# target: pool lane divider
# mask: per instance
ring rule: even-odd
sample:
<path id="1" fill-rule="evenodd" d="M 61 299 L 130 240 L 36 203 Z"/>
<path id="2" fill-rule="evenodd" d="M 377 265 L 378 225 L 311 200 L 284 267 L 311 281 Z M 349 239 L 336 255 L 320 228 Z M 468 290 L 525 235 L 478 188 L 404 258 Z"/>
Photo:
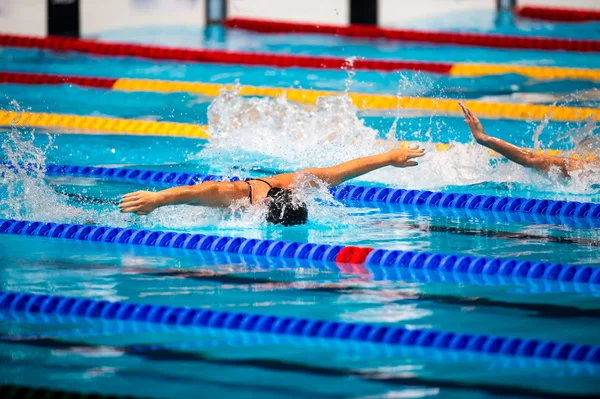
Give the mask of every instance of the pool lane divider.
<path id="1" fill-rule="evenodd" d="M 588 40 L 542 37 L 516 36 L 482 33 L 444 32 L 394 29 L 372 26 L 355 25 L 345 26 L 332 25 L 300 23 L 238 18 L 232 18 L 225 21 L 225 27 L 240 29 L 269 34 L 289 33 L 306 34 L 321 34 L 363 39 L 382 39 L 411 42 L 448 44 L 453 45 L 512 49 L 553 50 L 558 50 L 582 52 L 600 52 L 600 40 Z"/>
<path id="2" fill-rule="evenodd" d="M 286 68 L 330 69 L 335 70 L 346 69 L 350 66 L 347 59 L 340 57 L 297 55 L 198 49 L 165 47 L 135 44 L 124 44 L 56 37 L 37 37 L 0 34 L 0 46 L 57 51 L 71 51 L 100 56 L 135 57 L 154 60 L 245 65 Z M 352 69 L 390 72 L 402 70 L 417 71 L 455 76 L 480 76 L 513 73 L 541 80 L 564 79 L 600 80 L 600 70 L 587 68 L 554 67 L 505 64 L 453 63 L 418 61 L 371 59 L 357 59 L 352 62 Z M 537 42 L 537 38 L 519 38 L 519 40 L 533 40 Z"/>
<path id="3" fill-rule="evenodd" d="M 461 273 L 445 272 L 435 268 L 427 269 L 421 268 L 391 267 L 383 263 L 357 264 L 344 264 L 320 260 L 309 260 L 297 258 L 271 257 L 238 254 L 240 253 L 200 251 L 199 256 L 212 263 L 229 264 L 244 262 L 244 268 L 250 270 L 277 270 L 295 268 L 313 269 L 321 271 L 339 272 L 356 275 L 361 279 L 377 281 L 400 281 L 421 283 L 466 284 L 485 287 L 512 286 L 528 287 L 537 292 L 553 293 L 570 292 L 588 293 L 593 292 L 600 292 L 600 284 L 591 284 L 587 282 L 566 281 L 564 282 L 545 279 L 523 277 L 515 273 L 510 275 L 490 274 Z M 179 247 L 160 247 L 164 250 L 179 251 Z M 152 252 L 156 245 L 139 248 Z M 21 230 L 21 236 L 28 232 Z M 302 290 L 311 290 L 302 286 Z M 245 262 L 250 256 L 250 262 Z M 178 256 L 174 252 L 172 256 Z"/>
<path id="4" fill-rule="evenodd" d="M 450 350 L 509 356 L 558 360 L 599 364 L 600 360 L 600 346 L 587 345 L 476 334 L 465 334 L 426 329 L 411 329 L 364 323 L 351 323 L 340 321 L 314 320 L 301 318 L 231 312 L 163 305 L 146 305 L 123 302 L 113 302 L 82 298 L 0 291 L 0 310 L 49 315 L 69 315 L 78 317 L 107 320 L 119 320 L 183 326 L 233 330 L 291 336 L 376 343 L 402 347 L 423 347 L 441 350 Z"/>
<path id="5" fill-rule="evenodd" d="M 183 249 L 266 257 L 271 258 L 283 258 L 321 262 L 335 262 L 341 271 L 351 273 L 368 274 L 371 266 L 396 269 L 424 270 L 430 273 L 461 273 L 485 276 L 498 275 L 583 284 L 600 284 L 600 267 L 545 263 L 495 258 L 427 253 L 423 252 L 379 249 L 363 247 L 251 239 L 236 237 L 135 229 L 131 228 L 116 228 L 105 226 L 48 223 L 22 220 L 10 220 L 0 219 L 0 234 L 56 238 L 73 240 Z"/>
<path id="6" fill-rule="evenodd" d="M 114 134 L 152 136 L 183 137 L 197 139 L 210 139 L 209 126 L 174 122 L 161 122 L 119 118 L 97 117 L 49 113 L 22 112 L 6 111 L 0 110 L 0 126 L 11 126 L 56 129 L 68 129 L 68 132 L 59 132 L 63 133 L 84 134 Z M 574 159 L 581 159 L 593 160 L 597 157 L 590 152 L 582 154 L 569 154 Z M 555 156 L 563 154 L 564 150 L 554 149 L 541 149 L 537 152 Z M 432 143 L 437 151 L 445 151 L 452 147 L 450 143 Z M 404 142 L 397 142 L 401 148 L 423 144 L 416 142 Z M 491 156 L 500 156 L 496 152 L 490 150 Z"/>
<path id="7" fill-rule="evenodd" d="M 199 341 L 194 340 L 183 344 L 167 345 L 171 348 L 175 347 L 185 350 L 221 346 L 238 346 L 249 347 L 283 345 L 303 348 L 332 349 L 360 356 L 364 359 L 380 359 L 415 357 L 424 357 L 439 363 L 474 361 L 481 361 L 483 357 L 477 353 L 461 351 L 430 351 L 427 347 L 391 346 L 350 341 L 314 339 L 288 335 L 264 334 L 250 334 L 234 330 L 202 329 L 200 336 L 197 329 L 176 325 L 145 323 L 133 323 L 117 320 L 102 320 L 99 328 L 60 329 L 56 331 L 48 331 L 43 334 L 32 334 L 31 337 L 42 337 L 47 336 L 64 338 L 75 337 L 93 337 L 121 335 L 125 334 L 170 333 L 210 338 Z M 51 326 L 53 328 L 67 324 L 81 324 L 81 317 L 55 314 L 51 315 L 5 311 L 0 311 L 0 320 L 16 323 Z M 545 367 L 549 365 L 557 365 L 557 361 L 535 358 L 505 357 L 489 357 L 484 358 L 493 362 L 496 367 L 503 369 Z M 589 363 L 562 363 L 561 366 L 567 366 L 570 373 L 581 375 L 597 375 L 597 366 Z M 152 349 L 164 347 L 166 345 L 155 345 Z"/>
<path id="8" fill-rule="evenodd" d="M 254 86 L 239 86 L 209 83 L 178 81 L 168 81 L 152 79 L 86 77 L 5 72 L 0 72 L 0 83 L 8 83 L 38 85 L 73 84 L 85 87 L 132 92 L 142 91 L 164 93 L 184 92 L 212 97 L 217 97 L 222 90 L 237 90 L 241 96 L 258 96 L 275 98 L 284 97 L 289 101 L 306 104 L 316 104 L 319 97 L 347 95 L 356 107 L 367 110 L 384 110 L 409 109 L 455 113 L 463 116 L 456 99 L 449 99 L 418 97 L 400 97 L 393 95 L 361 93 L 344 93 L 340 92 L 303 89 Z M 600 110 L 593 108 L 556 106 L 528 104 L 490 102 L 471 100 L 465 100 L 465 104 L 474 112 L 484 116 L 501 117 L 520 120 L 541 119 L 550 118 L 555 121 L 582 121 L 589 118 L 600 119 Z"/>
<path id="9" fill-rule="evenodd" d="M 514 13 L 520 17 L 546 21 L 565 22 L 581 22 L 600 21 L 600 10 L 566 8 L 541 7 L 528 6 L 518 7 Z"/>
<path id="10" fill-rule="evenodd" d="M 560 201 L 514 197 L 494 196 L 438 192 L 427 190 L 394 189 L 389 187 L 352 185 L 348 184 L 328 189 L 335 200 L 365 206 L 381 204 L 419 206 L 430 208 L 443 208 L 477 213 L 485 212 L 529 215 L 535 223 L 565 224 L 565 218 L 584 219 L 590 226 L 600 227 L 600 203 L 569 201 Z M 172 186 L 194 185 L 208 181 L 238 181 L 240 177 L 229 177 L 218 175 L 181 172 L 168 172 L 138 169 L 48 164 L 43 172 L 49 176 L 76 176 L 105 179 L 112 179 L 139 184 L 146 184 Z M 27 171 L 38 166 L 28 164 L 22 170 Z M 4 166 L 14 167 L 5 163 Z"/>
<path id="11" fill-rule="evenodd" d="M 207 139 L 211 137 L 207 134 L 208 127 L 186 123 L 168 122 L 163 122 L 129 119 L 85 116 L 45 113 L 22 112 L 4 111 L 0 110 L 0 126 L 13 126 L 47 128 L 65 128 L 79 134 L 92 132 L 134 135 L 169 136 Z"/>

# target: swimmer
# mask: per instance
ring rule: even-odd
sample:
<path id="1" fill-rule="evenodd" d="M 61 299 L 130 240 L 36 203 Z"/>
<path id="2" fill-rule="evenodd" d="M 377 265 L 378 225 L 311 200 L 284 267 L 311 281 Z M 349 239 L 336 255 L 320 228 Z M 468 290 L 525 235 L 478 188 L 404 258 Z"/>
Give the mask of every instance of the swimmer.
<path id="1" fill-rule="evenodd" d="M 520 165 L 542 171 L 546 173 L 553 169 L 558 169 L 564 177 L 569 178 L 571 172 L 583 169 L 590 165 L 600 166 L 599 161 L 577 160 L 571 158 L 541 154 L 529 149 L 524 149 L 497 138 L 493 137 L 487 135 L 479 119 L 460 101 L 459 105 L 463 111 L 466 117 L 465 121 L 469 127 L 476 142 L 488 148 L 497 152 L 512 161 Z"/>
<path id="2" fill-rule="evenodd" d="M 424 150 L 417 148 L 393 149 L 382 154 L 360 158 L 345 162 L 332 167 L 306 169 L 293 173 L 280 174 L 269 177 L 249 179 L 235 182 L 214 182 L 210 181 L 195 185 L 175 187 L 157 192 L 139 191 L 127 194 L 122 198 L 119 205 L 122 212 L 145 215 L 162 206 L 183 204 L 210 207 L 228 207 L 237 201 L 248 198 L 251 204 L 264 204 L 267 209 L 267 222 L 287 226 L 306 223 L 308 216 L 306 204 L 295 200 L 292 191 L 303 176 L 312 176 L 322 181 L 331 187 L 339 185 L 346 181 L 387 166 L 402 168 L 416 166 L 417 162 L 410 160 L 424 156 Z"/>

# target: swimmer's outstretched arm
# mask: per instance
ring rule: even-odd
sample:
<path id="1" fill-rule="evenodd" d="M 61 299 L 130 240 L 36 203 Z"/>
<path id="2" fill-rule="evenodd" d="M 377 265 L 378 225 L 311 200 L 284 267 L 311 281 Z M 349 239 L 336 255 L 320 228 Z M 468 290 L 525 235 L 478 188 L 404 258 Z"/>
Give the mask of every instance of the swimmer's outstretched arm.
<path id="1" fill-rule="evenodd" d="M 227 182 L 206 182 L 199 185 L 175 187 L 157 192 L 139 191 L 127 194 L 122 199 L 119 205 L 122 212 L 145 215 L 162 206 L 186 204 L 213 207 L 228 207 L 234 201 L 247 196 L 247 192 L 238 188 L 235 183 Z M 266 179 L 271 180 L 275 187 L 292 187 L 300 175 L 311 174 L 332 186 L 339 185 L 345 181 L 362 175 L 386 166 L 405 167 L 417 166 L 416 162 L 410 160 L 424 155 L 424 150 L 415 148 L 395 149 L 383 154 L 356 159 L 328 168 L 315 168 L 305 169 L 296 173 L 289 173 L 277 175 Z"/>
<path id="2" fill-rule="evenodd" d="M 493 137 L 487 135 L 479 119 L 460 101 L 459 105 L 462 109 L 466 117 L 465 121 L 469 127 L 476 142 L 499 153 L 514 162 L 523 166 L 532 168 L 546 172 L 555 167 L 558 168 L 565 177 L 570 176 L 568 171 L 578 167 L 577 162 L 561 157 L 539 154 L 531 150 L 519 147 L 497 138 Z"/>
<path id="3" fill-rule="evenodd" d="M 291 173 L 274 176 L 280 186 L 289 187 L 293 185 L 299 175 L 311 174 L 331 186 L 336 186 L 346 181 L 363 175 L 375 170 L 388 166 L 400 167 L 400 168 L 417 166 L 417 162 L 410 160 L 421 157 L 425 154 L 422 149 L 414 148 L 406 149 L 394 149 L 385 153 L 356 159 L 342 163 L 332 167 L 320 168 L 308 168 L 296 173 Z"/>
<path id="4" fill-rule="evenodd" d="M 122 212 L 129 213 L 135 213 L 139 215 L 145 215 L 160 207 L 168 205 L 178 205 L 182 204 L 215 207 L 227 207 L 236 199 L 238 199 L 239 194 L 232 184 L 228 182 L 206 182 L 196 185 L 175 187 L 157 192 L 139 191 L 127 194 L 121 200 L 119 205 Z"/>

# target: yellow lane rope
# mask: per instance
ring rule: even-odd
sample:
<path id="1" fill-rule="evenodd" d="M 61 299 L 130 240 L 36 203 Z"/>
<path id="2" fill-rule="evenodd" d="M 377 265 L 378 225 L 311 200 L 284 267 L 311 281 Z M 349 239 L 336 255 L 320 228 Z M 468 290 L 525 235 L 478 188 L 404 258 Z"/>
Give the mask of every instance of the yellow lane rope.
<path id="1" fill-rule="evenodd" d="M 146 121 L 117 118 L 95 117 L 57 114 L 25 112 L 0 111 L 0 126 L 20 126 L 69 129 L 78 134 L 85 134 L 93 132 L 133 135 L 174 136 L 206 139 L 210 138 L 207 132 L 209 127 L 183 123 Z M 443 143 L 432 143 L 437 151 L 447 151 L 453 144 Z M 552 155 L 560 155 L 565 152 L 561 150 L 540 150 L 537 152 Z M 407 142 L 401 142 L 399 147 L 404 148 L 415 145 L 421 145 L 425 143 Z M 595 159 L 593 155 L 586 154 L 586 159 Z M 573 158 L 578 159 L 579 155 L 573 154 Z M 493 155 L 498 156 L 496 152 L 490 151 Z"/>
<path id="2" fill-rule="evenodd" d="M 134 135 L 178 136 L 208 139 L 207 127 L 184 123 L 162 122 L 116 118 L 97 117 L 43 113 L 0 111 L 0 126 L 12 126 L 10 125 L 50 128 L 63 128 L 75 130 L 79 133 L 99 132 L 108 133 L 118 133 Z"/>
<path id="3" fill-rule="evenodd" d="M 600 81 L 600 69 L 536 66 L 529 66 L 494 64 L 484 64 L 456 63 L 450 69 L 449 74 L 453 76 L 474 76 L 495 75 L 513 73 L 540 80 L 569 79 L 578 79 L 596 81 Z"/>
<path id="4" fill-rule="evenodd" d="M 512 119 L 527 120 L 531 119 L 538 120 L 549 118 L 555 121 L 582 121 L 588 118 L 600 119 L 600 110 L 592 108 L 583 108 L 527 104 L 488 102 L 471 100 L 464 102 L 472 111 L 483 116 L 502 117 Z M 348 93 L 351 100 L 359 109 L 384 110 L 393 110 L 399 107 L 403 109 L 430 110 L 435 110 L 453 113 L 461 113 L 456 100 L 413 97 L 397 97 L 393 95 L 365 94 L 361 93 Z M 176 92 L 187 92 L 212 97 L 217 96 L 222 89 L 234 89 L 233 85 L 141 79 L 121 78 L 114 83 L 113 89 L 123 91 L 147 91 L 167 93 Z M 308 104 L 315 104 L 319 97 L 324 97 L 340 95 L 340 92 L 251 86 L 239 86 L 240 95 L 246 96 L 285 97 L 291 101 Z"/>

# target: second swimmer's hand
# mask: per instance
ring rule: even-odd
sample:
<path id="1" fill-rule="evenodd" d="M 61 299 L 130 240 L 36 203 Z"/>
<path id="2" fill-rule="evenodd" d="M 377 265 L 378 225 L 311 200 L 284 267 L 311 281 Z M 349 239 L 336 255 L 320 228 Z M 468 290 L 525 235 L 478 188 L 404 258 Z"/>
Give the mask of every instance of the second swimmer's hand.
<path id="1" fill-rule="evenodd" d="M 461 102 L 458 103 L 466 117 L 465 121 L 469 127 L 476 142 L 480 143 L 484 142 L 487 138 L 484 128 L 477 116 L 473 114 L 471 110 L 465 106 L 465 104 Z"/>
<path id="2" fill-rule="evenodd" d="M 123 196 L 119 204 L 121 211 L 125 213 L 135 213 L 139 215 L 146 215 L 160 206 L 160 193 L 145 191 L 139 191 L 130 193 Z"/>
<path id="3" fill-rule="evenodd" d="M 410 161 L 411 159 L 418 158 L 424 156 L 424 150 L 414 147 L 415 148 L 399 149 L 394 149 L 388 152 L 388 156 L 390 157 L 390 165 L 397 167 L 409 167 L 416 166 L 418 163 L 414 161 Z"/>

